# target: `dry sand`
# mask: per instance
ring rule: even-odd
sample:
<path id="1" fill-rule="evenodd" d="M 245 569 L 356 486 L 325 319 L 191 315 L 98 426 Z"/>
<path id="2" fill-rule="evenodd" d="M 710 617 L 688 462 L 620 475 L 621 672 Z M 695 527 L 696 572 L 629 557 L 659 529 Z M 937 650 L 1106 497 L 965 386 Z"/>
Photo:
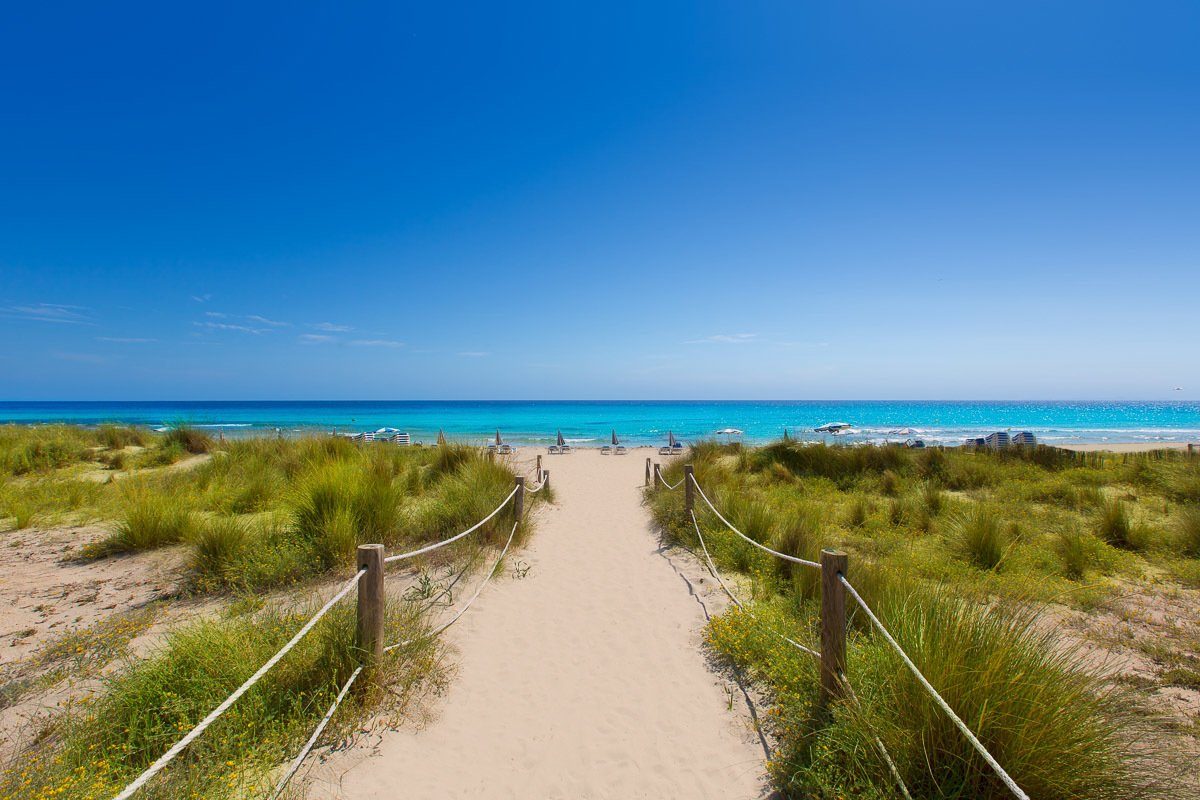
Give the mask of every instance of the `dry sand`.
<path id="1" fill-rule="evenodd" d="M 1110 442 L 1102 443 L 1072 444 L 1055 445 L 1064 449 L 1082 452 L 1103 452 L 1126 453 L 1148 452 L 1156 450 L 1186 450 L 1189 443 L 1181 442 L 1156 442 L 1152 443 L 1144 442 L 1132 443 Z M 1200 445 L 1196 445 L 1199 450 Z"/>
<path id="2" fill-rule="evenodd" d="M 687 553 L 663 553 L 640 495 L 648 448 L 633 448 L 627 456 L 602 456 L 596 449 L 543 458 L 557 496 L 556 506 L 540 508 L 533 540 L 486 589 L 468 613 L 444 637 L 457 652 L 457 673 L 425 728 L 396 730 L 331 756 L 313 772 L 309 797 L 370 798 L 755 798 L 765 796 L 764 745 L 754 731 L 747 705 L 738 687 L 709 669 L 700 643 L 706 608 L 717 611 L 716 588 Z M 531 567 L 524 578 L 514 578 L 512 568 L 518 559 Z M 523 449 L 520 458 L 526 471 L 535 451 Z"/>

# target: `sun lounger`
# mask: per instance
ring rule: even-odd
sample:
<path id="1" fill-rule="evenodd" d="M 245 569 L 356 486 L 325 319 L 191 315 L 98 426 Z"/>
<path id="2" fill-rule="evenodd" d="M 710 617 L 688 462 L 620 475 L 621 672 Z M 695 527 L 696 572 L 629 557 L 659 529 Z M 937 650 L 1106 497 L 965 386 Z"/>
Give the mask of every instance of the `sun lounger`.
<path id="1" fill-rule="evenodd" d="M 558 445 L 550 445 L 548 449 L 548 454 L 559 454 L 562 452 Z"/>
<path id="2" fill-rule="evenodd" d="M 618 455 L 623 454 L 627 454 L 627 448 L 623 445 L 617 445 L 614 452 Z"/>
<path id="3" fill-rule="evenodd" d="M 561 446 L 561 453 L 566 454 L 573 452 L 573 448 L 569 445 L 565 444 Z"/>
<path id="4" fill-rule="evenodd" d="M 411 446 L 410 435 L 407 433 L 399 433 L 391 437 L 391 442 L 399 446 Z"/>
<path id="5" fill-rule="evenodd" d="M 669 446 L 663 445 L 665 446 L 660 447 L 658 451 L 658 455 L 671 455 L 672 451 Z"/>
<path id="6" fill-rule="evenodd" d="M 602 455 L 607 455 L 612 453 L 612 445 L 607 445 L 602 446 L 600 451 Z"/>
<path id="7" fill-rule="evenodd" d="M 497 452 L 502 455 L 512 454 L 513 450 L 512 446 L 508 444 L 502 444 L 497 447 Z"/>

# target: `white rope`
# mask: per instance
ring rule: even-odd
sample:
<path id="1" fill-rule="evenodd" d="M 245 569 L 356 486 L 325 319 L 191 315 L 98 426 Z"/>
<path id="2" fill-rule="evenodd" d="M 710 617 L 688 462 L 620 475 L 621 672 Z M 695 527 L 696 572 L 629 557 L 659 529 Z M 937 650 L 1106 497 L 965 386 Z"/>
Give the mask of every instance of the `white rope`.
<path id="1" fill-rule="evenodd" d="M 269 800 L 277 800 L 303 763 L 315 745 L 318 739 L 325 729 L 355 681 L 364 670 L 364 666 L 359 666 L 352 673 L 340 690 L 336 698 L 304 746 L 274 788 Z"/>
<path id="2" fill-rule="evenodd" d="M 541 490 L 547 484 L 543 480 L 540 484 L 535 487 L 526 487 L 526 491 L 529 493 L 535 493 Z"/>
<path id="3" fill-rule="evenodd" d="M 463 538 L 478 529 L 498 514 L 517 493 L 518 488 L 514 487 L 512 492 L 487 516 L 468 529 L 454 536 L 447 539 L 410 552 L 390 556 L 384 559 L 386 565 L 394 562 L 411 558 L 439 549 Z"/>
<path id="4" fill-rule="evenodd" d="M 724 582 L 716 568 L 707 548 L 695 515 L 694 510 L 691 514 L 695 528 L 711 573 L 734 604 L 741 610 L 745 611 L 752 619 L 759 621 L 756 615 L 749 609 L 745 607 Z M 800 650 L 816 658 L 820 658 L 819 652 L 799 643 L 783 634 L 769 627 L 767 630 Z"/>
<path id="5" fill-rule="evenodd" d="M 661 472 L 660 471 L 658 476 L 660 481 L 665 488 L 669 490 L 674 490 L 678 488 L 682 485 L 685 479 L 680 479 L 676 484 L 672 485 L 666 481 Z"/>
<path id="6" fill-rule="evenodd" d="M 784 560 L 809 567 L 820 569 L 820 563 L 788 555 L 769 548 L 743 533 L 734 526 L 720 513 L 705 494 L 692 473 L 692 482 L 702 498 L 718 518 L 731 530 L 743 539 L 761 550 Z"/>
<path id="7" fill-rule="evenodd" d="M 507 541 L 491 569 L 480 583 L 472 597 L 449 621 L 424 636 L 399 642 L 385 648 L 385 653 L 407 645 L 422 638 L 431 638 L 440 634 L 446 630 L 462 617 L 478 597 L 499 566 L 511 544 L 519 521 L 514 523 Z"/>
<path id="8" fill-rule="evenodd" d="M 991 755 L 983 745 L 930 683 L 884 626 L 854 588 L 844 576 L 839 574 L 839 579 L 866 614 L 879 632 L 896 651 L 906 665 L 922 685 L 932 696 L 939 707 L 944 711 L 986 762 L 997 774 L 1014 795 L 1022 800 L 1029 800 L 1028 796 Z"/>
<path id="9" fill-rule="evenodd" d="M 187 747 L 285 656 L 317 623 L 333 606 L 355 588 L 365 573 L 365 569 L 360 571 L 333 597 L 270 659 L 256 672 L 197 725 L 132 782 L 125 787 L 113 800 L 126 800 L 164 768 Z"/>

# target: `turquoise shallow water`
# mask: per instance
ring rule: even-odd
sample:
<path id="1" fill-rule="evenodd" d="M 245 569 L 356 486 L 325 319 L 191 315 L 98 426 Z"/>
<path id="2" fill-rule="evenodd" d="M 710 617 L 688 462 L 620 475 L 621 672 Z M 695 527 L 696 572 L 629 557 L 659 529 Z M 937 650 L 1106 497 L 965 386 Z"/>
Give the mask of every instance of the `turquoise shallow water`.
<path id="1" fill-rule="evenodd" d="M 270 432 L 277 428 L 286 433 L 323 430 L 366 431 L 389 426 L 410 432 L 415 440 L 433 441 L 441 428 L 453 439 L 479 442 L 500 428 L 506 440 L 520 444 L 542 444 L 552 441 L 557 430 L 578 445 L 607 443 L 612 428 L 626 444 L 660 444 L 669 430 L 685 441 L 714 437 L 716 431 L 730 426 L 744 431 L 744 440 L 754 442 L 778 438 L 786 427 L 793 436 L 816 440 L 827 438 L 811 429 L 831 420 L 853 424 L 856 433 L 838 439 L 845 441 L 879 441 L 917 436 L 929 442 L 960 443 L 964 437 L 1005 429 L 1031 430 L 1045 443 L 1200 441 L 1200 402 L 1095 402 L 707 401 L 493 401 L 489 402 L 403 401 L 30 402 L 0 401 L 0 422 L 34 423 L 69 422 L 84 424 L 123 422 L 157 427 L 183 423 L 223 430 L 226 435 Z"/>

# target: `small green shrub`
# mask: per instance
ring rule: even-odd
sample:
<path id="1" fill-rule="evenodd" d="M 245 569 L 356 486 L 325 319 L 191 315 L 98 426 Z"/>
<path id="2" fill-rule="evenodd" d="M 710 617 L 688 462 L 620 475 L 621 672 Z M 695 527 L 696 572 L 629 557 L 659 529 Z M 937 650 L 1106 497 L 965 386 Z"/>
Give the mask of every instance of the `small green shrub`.
<path id="1" fill-rule="evenodd" d="M 887 496 L 893 497 L 898 494 L 900 487 L 900 479 L 896 472 L 890 469 L 886 469 L 880 474 L 879 483 L 881 493 Z"/>

